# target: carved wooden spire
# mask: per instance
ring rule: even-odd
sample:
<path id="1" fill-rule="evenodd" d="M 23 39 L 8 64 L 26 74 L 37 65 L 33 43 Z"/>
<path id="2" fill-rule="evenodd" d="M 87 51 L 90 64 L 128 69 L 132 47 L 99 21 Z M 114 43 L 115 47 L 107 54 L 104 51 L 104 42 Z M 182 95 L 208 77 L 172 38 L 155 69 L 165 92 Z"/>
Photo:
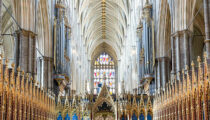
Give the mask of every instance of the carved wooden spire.
<path id="1" fill-rule="evenodd" d="M 24 75 L 25 75 L 24 71 L 22 71 L 22 75 L 21 86 L 21 93 L 24 93 L 24 85 L 25 87 L 24 80 Z"/>
<path id="2" fill-rule="evenodd" d="M 13 89 L 15 84 L 14 74 L 15 70 L 15 64 L 13 62 L 11 66 L 12 66 L 12 71 L 10 77 L 10 85 L 11 89 Z"/>
<path id="3" fill-rule="evenodd" d="M 198 64 L 198 87 L 199 91 L 201 87 L 201 84 L 203 77 L 201 65 L 201 58 L 198 56 L 197 60 Z"/>
<path id="4" fill-rule="evenodd" d="M 183 91 L 185 94 L 186 90 L 186 86 L 185 73 L 183 68 L 182 72 L 183 76 Z"/>
<path id="5" fill-rule="evenodd" d="M 191 83 L 189 73 L 189 68 L 190 67 L 186 66 L 187 74 L 187 92 L 189 96 L 191 89 Z"/>
<path id="6" fill-rule="evenodd" d="M 196 81 L 195 69 L 195 65 L 193 61 L 192 62 L 191 64 L 192 68 L 192 92 L 193 94 L 196 86 L 197 79 Z"/>

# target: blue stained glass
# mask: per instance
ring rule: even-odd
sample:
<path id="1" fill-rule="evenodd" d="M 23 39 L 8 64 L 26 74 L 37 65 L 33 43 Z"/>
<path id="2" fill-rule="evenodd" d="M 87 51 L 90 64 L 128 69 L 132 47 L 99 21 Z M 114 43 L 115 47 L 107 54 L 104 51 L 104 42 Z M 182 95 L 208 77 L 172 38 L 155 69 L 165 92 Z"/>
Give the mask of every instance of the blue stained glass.
<path id="1" fill-rule="evenodd" d="M 125 118 L 123 116 L 121 120 L 125 120 Z"/>
<path id="2" fill-rule="evenodd" d="M 144 115 L 141 113 L 139 117 L 139 120 L 144 120 Z"/>
<path id="3" fill-rule="evenodd" d="M 115 72 L 112 72 L 112 76 L 115 76 Z"/>
<path id="4" fill-rule="evenodd" d="M 62 115 L 61 117 L 61 113 L 59 113 L 59 117 L 58 115 L 57 120 L 63 120 Z"/>
<path id="5" fill-rule="evenodd" d="M 98 87 L 102 87 L 102 86 L 101 82 L 99 85 L 98 83 Z"/>
<path id="6" fill-rule="evenodd" d="M 70 120 L 70 116 L 67 114 L 65 118 L 65 120 Z"/>
<path id="7" fill-rule="evenodd" d="M 149 113 L 147 116 L 147 120 L 152 120 L 152 117 Z"/>
<path id="8" fill-rule="evenodd" d="M 98 94 L 100 91 L 100 89 L 97 89 L 102 87 L 105 79 L 106 79 L 106 82 L 105 82 L 108 87 L 110 87 L 114 88 L 115 76 L 115 69 L 113 60 L 108 54 L 104 52 L 105 53 L 103 53 L 98 56 L 99 57 L 95 59 L 95 64 L 96 62 L 93 72 L 94 72 L 93 76 L 94 80 L 94 94 Z M 110 89 L 110 92 L 112 92 L 115 90 Z"/>
<path id="9" fill-rule="evenodd" d="M 137 120 L 137 117 L 134 113 L 132 116 L 132 120 Z"/>
<path id="10" fill-rule="evenodd" d="M 72 120 L 78 120 L 78 118 L 76 114 L 74 114 L 72 118 Z"/>
<path id="11" fill-rule="evenodd" d="M 100 91 L 100 88 L 97 88 L 97 93 L 101 92 Z"/>

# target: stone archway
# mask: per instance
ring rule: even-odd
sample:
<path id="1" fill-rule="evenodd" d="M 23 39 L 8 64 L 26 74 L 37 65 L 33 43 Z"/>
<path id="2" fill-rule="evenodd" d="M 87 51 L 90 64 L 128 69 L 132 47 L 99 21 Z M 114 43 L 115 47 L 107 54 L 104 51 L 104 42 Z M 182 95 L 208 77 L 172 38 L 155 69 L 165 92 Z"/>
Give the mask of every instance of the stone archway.
<path id="1" fill-rule="evenodd" d="M 118 86 L 119 88 L 118 83 L 119 83 L 118 80 L 118 57 L 117 53 L 114 48 L 105 42 L 104 42 L 100 44 L 93 50 L 95 51 L 92 51 L 91 56 L 91 60 L 90 62 L 91 66 L 90 68 L 91 72 L 90 72 L 91 74 L 90 79 L 91 77 L 90 82 L 90 89 L 93 94 L 94 92 L 94 79 L 96 79 L 100 79 L 96 77 L 96 78 L 94 76 L 95 73 L 94 70 L 96 68 L 100 71 L 100 69 L 104 69 L 102 70 L 101 71 L 102 71 L 106 69 L 106 70 L 111 71 L 111 69 L 114 69 L 114 78 L 110 78 L 106 76 L 106 79 L 112 79 L 112 80 L 114 79 L 115 80 L 111 82 L 115 84 L 113 87 L 114 89 L 114 94 L 118 92 Z M 113 63 L 114 63 L 113 67 L 112 67 L 109 65 L 103 64 L 105 65 L 95 65 L 95 61 L 97 61 L 97 59 L 103 54 L 105 54 L 109 56 L 109 58 L 111 58 Z M 109 72 L 105 72 L 106 74 Z M 109 87 L 108 85 L 107 87 Z"/>

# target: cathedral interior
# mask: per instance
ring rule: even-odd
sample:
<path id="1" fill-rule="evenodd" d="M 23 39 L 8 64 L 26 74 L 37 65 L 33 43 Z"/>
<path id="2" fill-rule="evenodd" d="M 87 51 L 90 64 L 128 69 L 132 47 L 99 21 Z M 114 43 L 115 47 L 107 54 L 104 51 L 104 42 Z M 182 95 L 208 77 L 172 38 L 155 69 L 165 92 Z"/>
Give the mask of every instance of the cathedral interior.
<path id="1" fill-rule="evenodd" d="M 210 33 L 210 0 L 0 0 L 0 116 L 0 120 L 210 120 L 210 76 Z"/>

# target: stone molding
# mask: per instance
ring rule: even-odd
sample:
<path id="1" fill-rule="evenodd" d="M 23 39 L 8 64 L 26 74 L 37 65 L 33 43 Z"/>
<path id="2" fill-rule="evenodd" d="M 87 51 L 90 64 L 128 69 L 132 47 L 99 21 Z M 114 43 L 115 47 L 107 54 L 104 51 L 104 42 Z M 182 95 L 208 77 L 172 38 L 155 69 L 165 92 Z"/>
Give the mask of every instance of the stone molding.
<path id="1" fill-rule="evenodd" d="M 26 37 L 32 36 L 30 37 L 34 38 L 38 35 L 37 34 L 29 30 L 21 29 L 22 30 L 17 30 L 16 33 L 22 33 L 22 35 L 24 35 Z"/>
<path id="2" fill-rule="evenodd" d="M 66 8 L 65 5 L 58 3 L 54 6 L 57 8 L 61 8 L 65 9 Z"/>
<path id="3" fill-rule="evenodd" d="M 171 34 L 172 37 L 179 37 L 185 34 L 186 33 L 188 33 L 188 35 L 192 36 L 193 32 L 187 29 L 182 30 L 178 31 L 177 31 Z"/>

